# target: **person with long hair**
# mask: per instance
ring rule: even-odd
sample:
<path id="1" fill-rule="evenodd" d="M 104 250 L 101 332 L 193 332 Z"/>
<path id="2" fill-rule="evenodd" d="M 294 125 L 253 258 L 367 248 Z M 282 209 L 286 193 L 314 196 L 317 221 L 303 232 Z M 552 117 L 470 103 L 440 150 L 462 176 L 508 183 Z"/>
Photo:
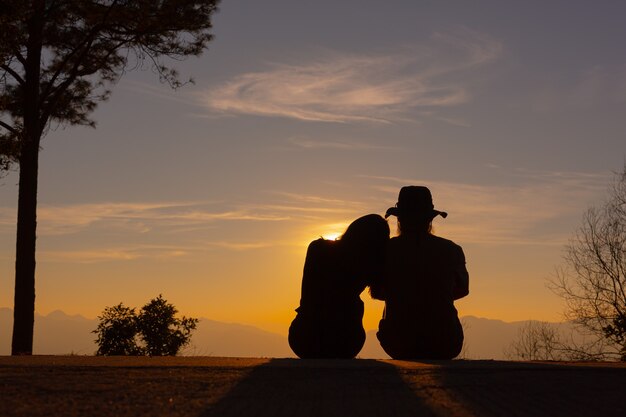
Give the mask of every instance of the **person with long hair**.
<path id="1" fill-rule="evenodd" d="M 437 216 L 447 217 L 447 213 L 434 209 L 430 189 L 422 186 L 406 186 L 401 189 L 396 206 L 388 209 L 385 217 L 393 215 L 398 217 L 399 236 L 390 239 L 387 248 L 385 274 L 369 288 L 373 297 L 386 301 L 383 317 L 380 321 L 377 336 L 385 352 L 394 359 L 452 359 L 461 352 L 464 336 L 454 301 L 469 294 L 469 277 L 462 248 L 451 241 L 432 234 L 432 221 Z"/>
<path id="2" fill-rule="evenodd" d="M 297 314 L 290 326 L 288 339 L 291 349 L 299 358 L 353 358 L 359 353 L 365 341 L 365 333 L 362 323 L 364 308 L 360 295 L 376 276 L 382 274 L 384 267 L 384 256 L 390 233 L 388 222 L 379 215 L 371 214 L 359 218 L 351 223 L 343 235 L 336 240 L 318 239 L 310 243 L 307 251 L 302 280 L 300 305 L 296 310 Z"/>

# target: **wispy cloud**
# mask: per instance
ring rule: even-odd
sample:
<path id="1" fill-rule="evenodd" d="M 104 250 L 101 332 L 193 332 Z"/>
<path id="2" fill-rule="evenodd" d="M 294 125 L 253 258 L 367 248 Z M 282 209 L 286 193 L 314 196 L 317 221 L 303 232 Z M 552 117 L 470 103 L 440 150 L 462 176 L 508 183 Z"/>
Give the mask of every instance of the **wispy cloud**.
<path id="1" fill-rule="evenodd" d="M 105 249 L 101 250 L 66 251 L 41 251 L 39 255 L 42 260 L 50 262 L 65 262 L 88 263 L 92 263 L 116 261 L 128 261 L 140 258 L 140 255 L 134 251 L 119 250 L 111 249 Z"/>
<path id="2" fill-rule="evenodd" d="M 207 253 L 218 251 L 252 251 L 281 246 L 302 246 L 317 235 L 332 237 L 344 231 L 350 221 L 363 214 L 378 211 L 394 204 L 401 186 L 409 184 L 426 184 L 432 189 L 436 208 L 450 212 L 447 220 L 438 220 L 435 225 L 438 232 L 461 243 L 555 245 L 564 245 L 577 225 L 584 210 L 597 199 L 603 197 L 610 173 L 560 172 L 556 171 L 508 170 L 494 165 L 490 168 L 501 181 L 490 185 L 482 185 L 406 177 L 366 176 L 355 182 L 362 191 L 344 196 L 339 187 L 320 194 L 271 190 L 261 191 L 257 200 L 228 205 L 221 202 L 97 203 L 60 206 L 41 206 L 39 216 L 39 234 L 43 237 L 40 255 L 43 260 L 50 261 L 83 263 L 146 260 L 179 260 L 204 259 Z M 14 231 L 14 210 L 0 207 L 0 227 Z M 76 238 L 64 239 L 67 234 L 77 234 Z"/>
<path id="3" fill-rule="evenodd" d="M 48 262 L 70 262 L 86 264 L 108 262 L 122 262 L 143 260 L 156 261 L 173 261 L 180 260 L 185 261 L 191 258 L 204 255 L 208 252 L 218 250 L 237 251 L 237 252 L 254 250 L 277 246 L 277 242 L 257 241 L 211 241 L 194 244 L 180 242 L 176 245 L 148 245 L 144 244 L 132 245 L 111 246 L 100 248 L 95 247 L 88 249 L 43 250 L 38 254 L 42 260 Z M 91 245 L 97 246 L 97 242 Z"/>
<path id="4" fill-rule="evenodd" d="M 184 257 L 189 254 L 190 251 L 174 245 L 125 245 L 113 247 L 84 249 L 48 250 L 42 250 L 39 254 L 42 260 L 50 262 L 63 262 L 92 263 L 122 261 L 130 261 L 142 259 L 159 260 L 171 260 Z"/>
<path id="5" fill-rule="evenodd" d="M 41 205 L 38 214 L 38 235 L 43 238 L 38 253 L 41 260 L 49 262 L 100 263 L 104 262 L 157 261 L 188 261 L 194 259 L 205 259 L 208 253 L 223 251 L 241 252 L 288 246 L 300 246 L 299 231 L 306 230 L 306 236 L 338 231 L 344 228 L 328 222 L 348 220 L 360 213 L 358 202 L 320 195 L 285 192 L 266 191 L 256 200 L 227 204 L 223 202 L 156 202 L 146 203 L 128 202 L 55 205 Z M 0 207 L 0 229 L 5 237 L 14 236 L 15 212 L 13 208 Z M 287 231 L 290 238 L 286 237 L 277 230 Z"/>
<path id="6" fill-rule="evenodd" d="M 210 109 L 216 112 L 293 118 L 299 120 L 340 123 L 366 121 L 387 123 L 393 121 L 406 119 L 409 110 L 417 108 L 437 108 L 453 106 L 467 102 L 471 96 L 461 81 L 442 80 L 440 76 L 464 71 L 482 65 L 495 59 L 501 51 L 500 43 L 484 35 L 465 29 L 449 33 L 435 33 L 426 43 L 393 52 L 368 55 L 343 54 L 328 51 L 316 60 L 297 64 L 272 64 L 268 70 L 241 74 L 206 93 L 201 101 Z"/>
<path id="7" fill-rule="evenodd" d="M 218 248 L 237 251 L 246 251 L 251 250 L 260 249 L 277 246 L 275 242 L 261 241 L 257 242 L 251 241 L 242 242 L 222 241 L 215 242 L 209 242 L 208 245 L 209 247 Z"/>
<path id="8" fill-rule="evenodd" d="M 368 143 L 344 140 L 309 139 L 298 137 L 288 138 L 287 142 L 293 147 L 307 150 L 324 149 L 328 149 L 340 151 L 369 151 L 374 150 L 378 151 L 385 150 L 393 150 L 393 147 Z"/>
<path id="9" fill-rule="evenodd" d="M 302 193 L 297 193 L 281 191 L 273 191 L 272 194 L 294 202 L 306 203 L 306 207 L 302 208 L 312 208 L 311 205 L 320 206 L 350 207 L 354 208 L 359 205 L 353 201 L 342 199 L 334 198 L 318 195 Z"/>
<path id="10" fill-rule="evenodd" d="M 92 226 L 103 224 L 110 228 L 120 228 L 139 233 L 147 232 L 156 227 L 168 227 L 172 228 L 196 226 L 221 221 L 252 221 L 269 222 L 288 220 L 288 216 L 275 214 L 256 210 L 254 206 L 246 207 L 237 207 L 226 209 L 216 209 L 213 204 L 197 202 L 124 203 L 97 203 L 56 206 L 48 205 L 41 205 L 38 210 L 39 233 L 43 235 L 58 235 L 74 233 Z M 0 206 L 0 226 L 15 226 L 15 210 Z"/>
<path id="11" fill-rule="evenodd" d="M 350 218 L 363 212 L 366 206 L 363 202 L 352 200 L 335 198 L 311 194 L 276 191 L 270 193 L 275 197 L 269 199 L 270 202 L 259 207 L 277 215 L 281 213 L 290 214 L 294 220 L 307 222 L 319 220 L 327 220 L 331 217 L 336 218 Z"/>
<path id="12" fill-rule="evenodd" d="M 395 200 L 400 187 L 409 184 L 425 184 L 431 189 L 436 208 L 450 212 L 450 218 L 436 221 L 436 227 L 454 239 L 467 243 L 557 245 L 563 245 L 576 227 L 576 220 L 594 199 L 604 192 L 609 176 L 604 174 L 517 170 L 507 172 L 499 171 L 500 176 L 508 175 L 518 180 L 506 185 L 479 185 L 429 180 L 416 178 L 378 177 L 368 177 L 376 183 L 373 187 L 389 196 L 392 205 Z"/>

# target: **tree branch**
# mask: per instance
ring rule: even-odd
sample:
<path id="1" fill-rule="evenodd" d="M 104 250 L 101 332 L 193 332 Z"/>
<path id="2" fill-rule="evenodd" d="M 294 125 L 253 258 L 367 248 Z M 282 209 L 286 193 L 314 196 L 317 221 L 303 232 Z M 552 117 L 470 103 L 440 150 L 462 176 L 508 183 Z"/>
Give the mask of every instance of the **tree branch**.
<path id="1" fill-rule="evenodd" d="M 19 50 L 15 49 L 13 49 L 13 55 L 24 67 L 26 64 L 26 59 Z"/>
<path id="2" fill-rule="evenodd" d="M 93 42 L 96 36 L 110 15 L 113 9 L 119 1 L 115 0 L 108 7 L 99 24 L 94 24 L 91 29 L 80 43 L 74 48 L 70 52 L 60 63 L 58 68 L 49 81 L 46 90 L 41 94 L 44 98 L 53 93 L 54 84 L 60 75 L 65 72 L 66 64 L 82 49 L 82 58 L 84 58 L 86 51 L 89 51 L 89 47 Z M 82 61 L 82 59 L 78 59 L 72 71 L 76 70 Z M 83 49 L 85 45 L 90 45 L 85 49 Z"/>
<path id="3" fill-rule="evenodd" d="M 8 65 L 4 64 L 0 66 L 0 68 L 1 68 L 11 75 L 20 85 L 24 85 L 25 83 L 24 79 L 14 70 Z"/>
<path id="4" fill-rule="evenodd" d="M 4 122 L 0 120 L 0 126 L 4 128 L 10 132 L 14 134 L 18 134 L 19 133 L 16 129 Z"/>
<path id="5" fill-rule="evenodd" d="M 84 71 L 79 70 L 80 65 L 82 62 L 82 58 L 77 60 L 66 79 L 61 83 L 50 91 L 48 93 L 51 97 L 44 107 L 46 109 L 42 111 L 39 123 L 42 130 L 49 118 L 53 109 L 62 95 L 77 78 L 93 74 L 103 67 L 96 65 L 94 70 Z M 107 54 L 99 60 L 104 63 L 106 63 L 109 57 L 113 54 L 126 43 L 131 41 L 125 40 L 111 47 Z M 86 55 L 89 51 L 90 45 L 93 39 L 91 39 L 88 46 L 82 51 L 82 56 Z"/>

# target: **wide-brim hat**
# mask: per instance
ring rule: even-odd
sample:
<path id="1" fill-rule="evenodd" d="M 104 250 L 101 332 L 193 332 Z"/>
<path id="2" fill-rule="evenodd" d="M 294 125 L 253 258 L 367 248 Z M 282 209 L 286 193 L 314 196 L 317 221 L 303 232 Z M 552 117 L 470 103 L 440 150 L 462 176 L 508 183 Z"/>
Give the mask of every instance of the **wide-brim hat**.
<path id="1" fill-rule="evenodd" d="M 404 215 L 416 215 L 433 218 L 439 215 L 446 219 L 448 214 L 434 209 L 431 192 L 426 186 L 405 186 L 401 188 L 398 198 L 398 201 L 395 206 L 390 208 L 386 211 L 385 218 L 387 218 L 391 215 L 398 217 Z"/>

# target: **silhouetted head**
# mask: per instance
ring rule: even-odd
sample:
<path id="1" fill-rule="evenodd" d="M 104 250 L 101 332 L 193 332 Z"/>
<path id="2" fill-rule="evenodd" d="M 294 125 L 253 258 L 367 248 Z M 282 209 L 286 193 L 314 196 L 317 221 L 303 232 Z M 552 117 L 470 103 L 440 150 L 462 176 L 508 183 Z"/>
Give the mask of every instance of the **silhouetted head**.
<path id="1" fill-rule="evenodd" d="M 426 186 L 406 186 L 401 188 L 397 202 L 395 206 L 388 209 L 386 213 L 385 218 L 391 215 L 398 217 L 398 226 L 401 233 L 430 232 L 432 220 L 439 214 L 445 219 L 448 213 L 439 211 L 434 209 L 431 192 Z"/>
<path id="2" fill-rule="evenodd" d="M 390 231 L 387 221 L 379 215 L 375 214 L 368 214 L 357 219 L 351 223 L 340 238 L 341 241 L 355 243 L 364 242 L 372 240 L 384 240 L 389 238 Z"/>
<path id="3" fill-rule="evenodd" d="M 349 261 L 352 269 L 355 273 L 367 275 L 368 283 L 372 276 L 381 272 L 384 265 L 384 256 L 388 239 L 389 241 L 390 231 L 389 226 L 386 220 L 378 214 L 370 214 L 361 217 L 352 222 L 338 241 L 343 249 L 346 257 Z"/>

